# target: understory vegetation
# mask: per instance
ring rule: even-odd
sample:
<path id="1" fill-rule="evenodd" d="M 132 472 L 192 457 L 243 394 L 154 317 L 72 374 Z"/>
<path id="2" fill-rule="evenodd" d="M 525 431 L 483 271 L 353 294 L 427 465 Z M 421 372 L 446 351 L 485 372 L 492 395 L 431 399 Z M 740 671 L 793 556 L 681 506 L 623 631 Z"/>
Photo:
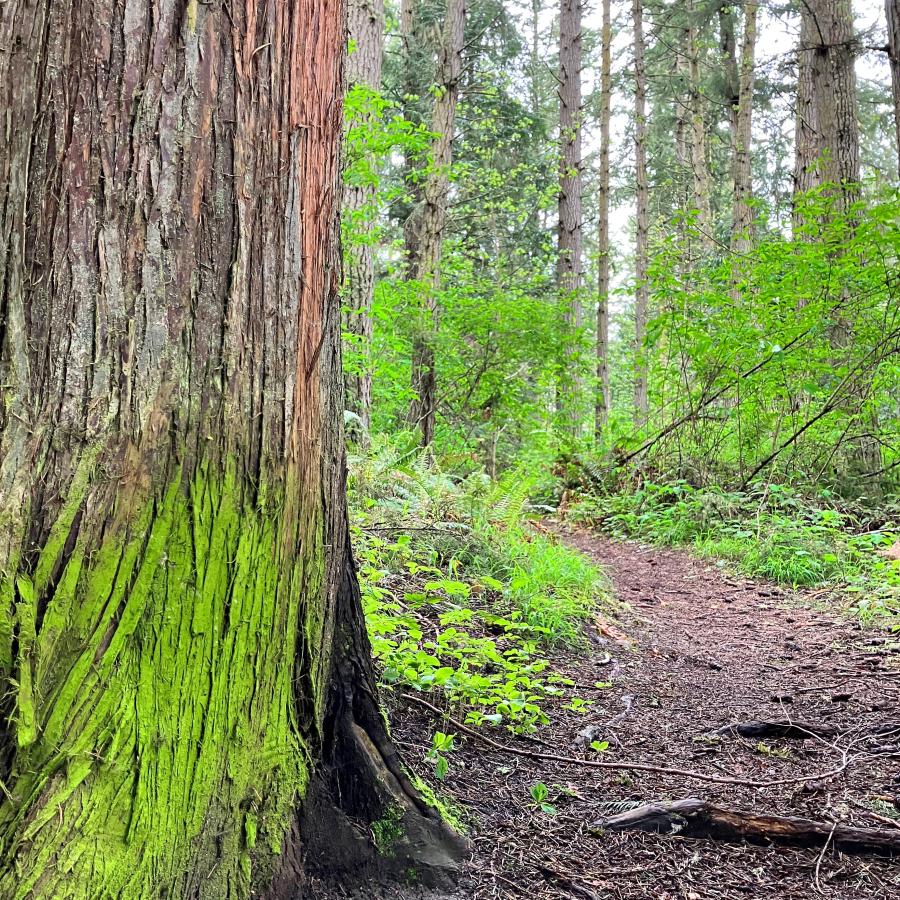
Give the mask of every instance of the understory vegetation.
<path id="1" fill-rule="evenodd" d="M 351 459 L 350 498 L 362 596 L 371 641 L 384 684 L 399 692 L 432 693 L 467 725 L 502 727 L 515 733 L 530 733 L 549 721 L 545 700 L 553 696 L 575 711 L 591 705 L 571 680 L 553 669 L 547 655 L 552 651 L 584 652 L 588 640 L 583 625 L 601 623 L 617 611 L 601 570 L 583 555 L 567 547 L 535 521 L 529 497 L 536 485 L 519 469 L 494 482 L 481 471 L 455 472 L 419 450 L 414 435 L 405 440 L 379 441 L 368 454 Z M 445 775 L 454 736 L 437 730 L 429 756 L 438 777 Z"/>

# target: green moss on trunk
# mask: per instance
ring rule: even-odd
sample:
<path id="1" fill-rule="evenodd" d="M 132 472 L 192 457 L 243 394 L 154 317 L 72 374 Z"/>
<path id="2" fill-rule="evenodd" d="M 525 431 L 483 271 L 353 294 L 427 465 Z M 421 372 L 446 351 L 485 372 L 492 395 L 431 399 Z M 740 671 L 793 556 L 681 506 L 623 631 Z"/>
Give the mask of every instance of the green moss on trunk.
<path id="1" fill-rule="evenodd" d="M 307 722 L 297 723 L 294 684 L 298 638 L 311 671 L 322 671 L 321 644 L 306 637 L 321 632 L 325 599 L 321 588 L 324 548 L 317 518 L 303 524 L 302 555 L 296 538 L 284 533 L 281 501 L 249 504 L 234 472 L 212 473 L 202 466 L 189 485 L 179 477 L 140 508 L 111 518 L 123 524 L 111 530 L 81 528 L 73 552 L 50 590 L 48 555 L 42 555 L 33 580 L 20 574 L 15 585 L 0 584 L 0 597 L 16 591 L 17 679 L 15 684 L 17 748 L 6 798 L 0 808 L 0 897 L 145 900 L 154 896 L 248 897 L 252 881 L 279 848 L 294 803 L 304 790 L 322 702 L 311 702 Z M 72 520 L 67 507 L 53 531 L 49 555 L 59 556 Z"/>

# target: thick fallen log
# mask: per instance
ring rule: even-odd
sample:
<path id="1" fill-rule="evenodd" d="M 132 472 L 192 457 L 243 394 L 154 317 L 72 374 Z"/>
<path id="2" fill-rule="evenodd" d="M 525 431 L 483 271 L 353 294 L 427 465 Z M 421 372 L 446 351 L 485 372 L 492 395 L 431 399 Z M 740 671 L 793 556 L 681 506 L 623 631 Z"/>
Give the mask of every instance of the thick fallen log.
<path id="1" fill-rule="evenodd" d="M 677 834 L 683 837 L 718 840 L 726 842 L 746 842 L 759 845 L 779 844 L 821 848 L 828 842 L 837 849 L 852 854 L 870 854 L 889 857 L 900 856 L 900 829 L 861 828 L 800 818 L 761 814 L 752 811 L 725 809 L 695 798 L 667 802 L 651 803 L 595 822 L 592 828 L 607 830 L 635 830 L 663 834 Z"/>
<path id="2" fill-rule="evenodd" d="M 723 726 L 707 732 L 707 736 L 725 736 L 736 735 L 748 738 L 787 738 L 801 740 L 812 738 L 828 738 L 836 736 L 837 730 L 833 727 L 825 724 L 785 720 L 749 720 Z"/>

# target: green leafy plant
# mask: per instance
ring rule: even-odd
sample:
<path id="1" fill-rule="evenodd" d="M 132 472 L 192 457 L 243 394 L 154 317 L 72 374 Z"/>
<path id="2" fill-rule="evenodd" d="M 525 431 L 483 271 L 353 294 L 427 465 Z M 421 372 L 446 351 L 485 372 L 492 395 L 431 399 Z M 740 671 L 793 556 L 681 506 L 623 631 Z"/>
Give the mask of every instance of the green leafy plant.
<path id="1" fill-rule="evenodd" d="M 433 736 L 432 741 L 432 746 L 425 757 L 434 764 L 434 776 L 440 780 L 444 779 L 449 769 L 449 763 L 446 755 L 453 751 L 455 736 L 452 734 L 447 734 L 438 730 Z"/>
<path id="2" fill-rule="evenodd" d="M 532 804 L 546 814 L 551 816 L 556 815 L 557 811 L 556 807 L 549 802 L 549 788 L 542 782 L 537 782 L 531 786 L 529 792 Z"/>

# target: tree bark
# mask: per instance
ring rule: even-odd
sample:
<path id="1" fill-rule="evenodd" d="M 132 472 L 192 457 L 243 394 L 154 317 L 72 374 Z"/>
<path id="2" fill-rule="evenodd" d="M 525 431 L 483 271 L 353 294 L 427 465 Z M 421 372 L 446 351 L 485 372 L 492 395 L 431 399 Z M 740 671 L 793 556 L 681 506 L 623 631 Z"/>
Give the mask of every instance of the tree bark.
<path id="1" fill-rule="evenodd" d="M 793 183 L 794 206 L 793 219 L 794 232 L 799 234 L 803 224 L 802 214 L 798 207 L 797 198 L 811 190 L 816 185 L 817 173 L 817 163 L 822 150 L 821 134 L 815 102 L 813 81 L 816 29 L 811 15 L 801 3 L 801 23 L 797 61 L 797 80 L 795 104 L 795 153 Z"/>
<path id="2" fill-rule="evenodd" d="M 600 151 L 598 201 L 598 292 L 597 315 L 597 391 L 595 409 L 595 441 L 600 444 L 608 422 L 610 410 L 609 341 L 610 248 L 609 229 L 610 171 L 610 131 L 612 82 L 611 59 L 611 0 L 602 0 L 601 60 Z"/>
<path id="3" fill-rule="evenodd" d="M 797 160 L 795 168 L 795 190 L 802 191 L 824 184 L 837 186 L 836 204 L 839 211 L 845 212 L 857 197 L 860 170 L 859 155 L 859 128 L 855 65 L 855 57 L 858 47 L 850 0 L 807 0 L 801 7 L 801 35 L 797 114 Z"/>
<path id="4" fill-rule="evenodd" d="M 810 150 L 805 151 L 807 168 L 802 175 L 802 183 L 807 189 L 828 185 L 834 213 L 847 217 L 859 196 L 860 163 L 859 152 L 859 126 L 855 60 L 859 45 L 854 26 L 851 0 L 805 0 L 802 9 L 801 32 L 801 53 L 810 56 L 809 88 L 811 93 L 811 122 L 814 126 L 816 157 L 809 157 Z M 864 413 L 869 422 L 866 434 L 852 441 L 848 452 L 847 469 L 852 476 L 881 470 L 882 465 L 881 444 L 871 436 L 878 433 L 876 412 Z M 839 311 L 831 324 L 829 336 L 838 363 L 852 341 L 854 323 L 851 315 Z M 859 397 L 851 397 L 846 412 L 850 416 L 859 414 Z M 878 484 L 870 484 L 869 491 L 878 491 Z M 795 223 L 803 224 L 795 214 Z"/>
<path id="5" fill-rule="evenodd" d="M 888 50 L 891 72 L 896 142 L 898 155 L 898 177 L 900 177 L 900 0 L 885 0 L 888 41 Z"/>
<path id="6" fill-rule="evenodd" d="M 340 0 L 301 0 L 259 11 L 253 3 L 204 4 L 98 0 L 41 4 L 10 0 L 0 10 L 0 91 L 7 124 L 0 134 L 0 630 L 0 779 L 0 896 L 7 898 L 247 898 L 281 870 L 282 895 L 298 892 L 297 814 L 314 785 L 358 757 L 351 749 L 367 740 L 378 774 L 399 772 L 379 714 L 349 548 L 344 500 L 337 241 L 344 20 Z M 346 806 L 356 816 L 399 803 L 404 823 L 430 822 L 412 791 L 390 792 L 367 770 Z M 438 823 L 422 827 L 440 844 Z"/>
<path id="7" fill-rule="evenodd" d="M 754 0 L 747 0 L 744 5 L 744 26 L 741 49 L 739 77 L 739 89 L 734 115 L 732 158 L 733 199 L 731 240 L 733 249 L 739 253 L 745 253 L 751 247 L 753 216 L 750 202 L 752 198 L 751 148 L 754 75 L 758 6 Z"/>
<path id="8" fill-rule="evenodd" d="M 341 214 L 354 223 L 354 236 L 345 246 L 344 261 L 345 327 L 352 340 L 353 355 L 359 360 L 359 367 L 346 374 L 346 408 L 360 418 L 360 440 L 365 442 L 370 428 L 371 408 L 373 319 L 372 306 L 375 282 L 373 244 L 374 228 L 371 208 L 377 188 L 372 183 L 355 184 L 344 182 Z M 354 51 L 349 55 L 346 68 L 348 87 L 359 85 L 373 91 L 380 90 L 383 48 L 384 0 L 348 0 L 348 35 L 354 46 Z"/>
<path id="9" fill-rule="evenodd" d="M 634 112 L 636 203 L 636 242 L 635 271 L 636 281 L 635 304 L 634 419 L 636 426 L 642 427 L 647 424 L 648 410 L 648 370 L 644 344 L 648 317 L 649 289 L 647 281 L 649 258 L 649 197 L 646 152 L 646 79 L 642 0 L 633 0 L 632 10 L 634 33 L 635 98 Z"/>
<path id="10" fill-rule="evenodd" d="M 421 297 L 420 314 L 413 345 L 412 370 L 412 387 L 416 398 L 411 405 L 410 422 L 419 429 L 423 447 L 432 443 L 436 421 L 436 364 L 434 343 L 439 313 L 440 268 L 447 213 L 456 111 L 462 67 L 466 10 L 465 0 L 448 0 L 440 45 L 431 129 L 437 136 L 432 143 L 432 169 L 426 181 L 422 202 L 416 209 L 408 225 L 410 235 L 407 239 L 408 271 L 411 280 L 416 283 Z"/>
<path id="11" fill-rule="evenodd" d="M 583 320 L 581 296 L 583 270 L 582 247 L 582 133 L 583 122 L 581 77 L 582 61 L 582 0 L 560 0 L 559 99 L 560 153 L 557 252 L 557 287 L 567 329 L 559 386 L 558 406 L 564 430 L 570 439 L 576 439 L 579 429 L 579 407 L 581 387 L 578 346 Z"/>
<path id="12" fill-rule="evenodd" d="M 694 19 L 693 1 L 689 0 L 688 7 L 689 21 L 687 45 L 689 80 L 690 132 L 690 153 L 693 189 L 693 201 L 696 217 L 696 224 L 700 234 L 700 245 L 706 251 L 710 251 L 714 245 L 710 193 L 709 170 L 707 159 L 706 138 L 706 128 L 703 98 L 700 86 L 700 65 L 698 39 L 698 27 Z"/>

